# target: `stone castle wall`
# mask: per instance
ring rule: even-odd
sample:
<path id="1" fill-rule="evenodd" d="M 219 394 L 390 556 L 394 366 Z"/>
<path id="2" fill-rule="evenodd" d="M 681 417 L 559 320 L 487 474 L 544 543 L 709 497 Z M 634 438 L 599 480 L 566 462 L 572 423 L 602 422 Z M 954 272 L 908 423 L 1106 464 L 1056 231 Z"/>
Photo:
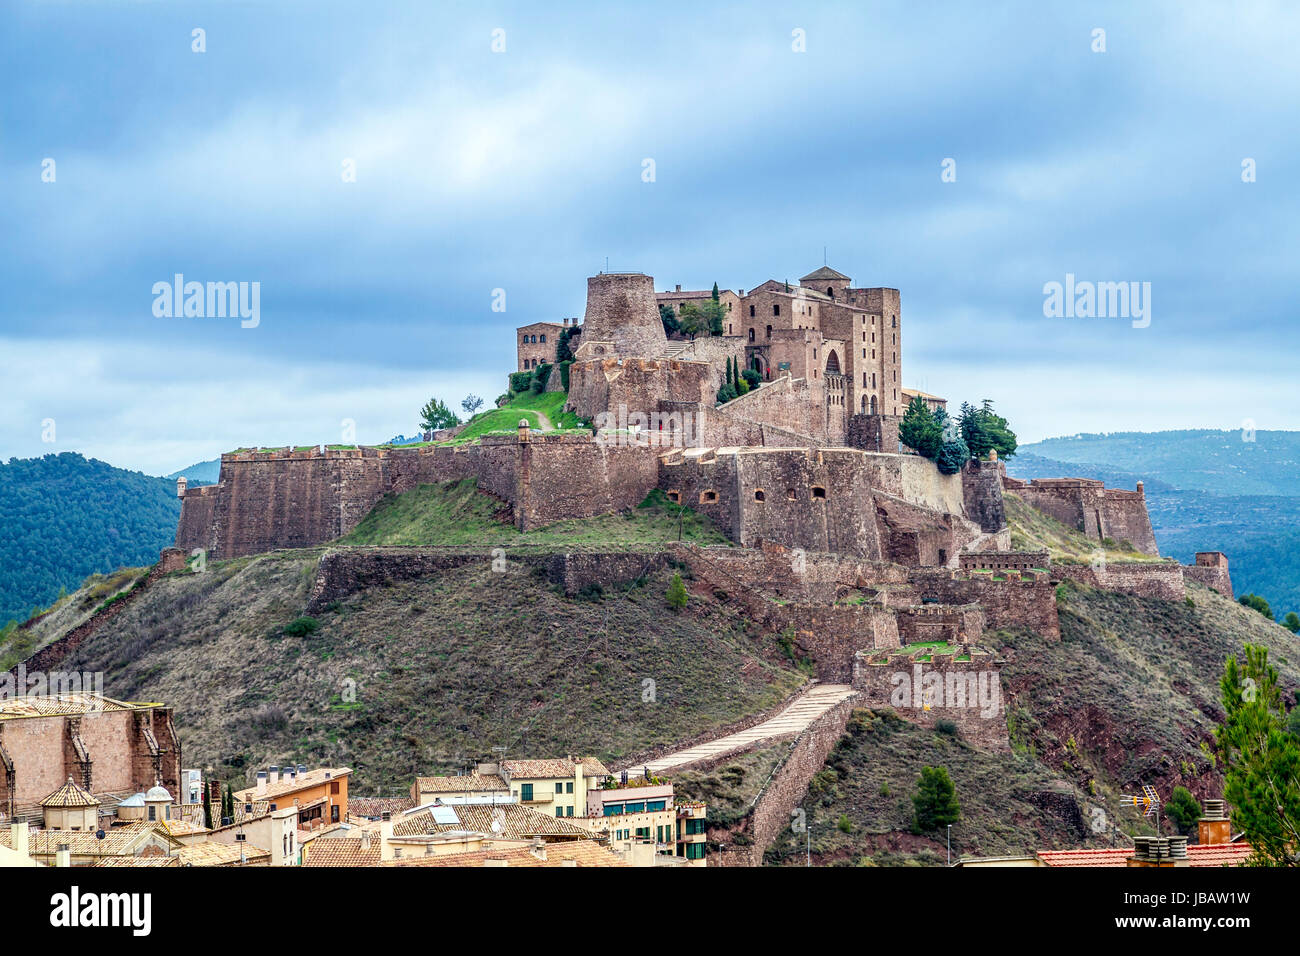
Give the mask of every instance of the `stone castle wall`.
<path id="1" fill-rule="evenodd" d="M 986 655 L 975 655 L 968 661 L 956 660 L 953 655 L 934 654 L 929 661 L 918 660 L 921 654 L 865 655 L 858 658 L 853 685 L 860 692 L 863 707 L 891 708 L 905 719 L 924 727 L 932 728 L 942 720 L 955 725 L 961 737 L 981 750 L 1008 752 L 1010 747 L 1005 714 L 1005 703 L 1000 674 L 1001 661 Z"/>
<path id="2" fill-rule="evenodd" d="M 972 574 L 942 569 L 916 569 L 909 575 L 918 599 L 948 605 L 979 604 L 983 610 L 988 628 L 1028 627 L 1044 637 L 1060 639 L 1060 631 L 1054 586 L 1046 573 L 1022 573 L 1019 580 L 992 581 L 992 575 Z"/>
<path id="3" fill-rule="evenodd" d="M 1182 567 L 1185 581 L 1190 580 L 1215 590 L 1230 600 L 1234 599 L 1234 592 L 1230 576 L 1227 556 L 1219 552 L 1197 552 L 1195 564 Z"/>
<path id="4" fill-rule="evenodd" d="M 1128 563 L 1106 562 L 1095 567 L 1087 565 L 1054 564 L 1051 573 L 1054 578 L 1071 580 L 1090 587 L 1121 592 L 1141 597 L 1172 601 L 1182 601 L 1186 596 L 1183 566 L 1173 562 L 1155 563 Z"/>
<path id="5" fill-rule="evenodd" d="M 604 342 L 612 343 L 615 353 L 626 356 L 658 357 L 662 355 L 667 345 L 651 276 L 638 273 L 603 273 L 588 278 L 586 308 L 578 358 L 586 358 L 581 353 L 589 343 Z"/>
<path id="6" fill-rule="evenodd" d="M 1102 482 L 1088 479 L 1036 479 L 1028 483 L 1004 478 L 1005 487 L 1014 491 L 1028 504 L 1066 525 L 1097 541 L 1110 538 L 1117 542 L 1127 541 L 1144 554 L 1159 554 L 1146 505 L 1142 484 L 1133 492 L 1105 488 Z"/>

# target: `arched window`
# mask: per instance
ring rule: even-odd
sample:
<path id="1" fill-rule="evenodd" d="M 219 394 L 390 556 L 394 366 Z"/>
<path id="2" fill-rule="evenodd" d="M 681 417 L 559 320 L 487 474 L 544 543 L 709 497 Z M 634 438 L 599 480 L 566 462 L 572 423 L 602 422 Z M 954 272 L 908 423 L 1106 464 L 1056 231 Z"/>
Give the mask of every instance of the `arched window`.
<path id="1" fill-rule="evenodd" d="M 755 342 L 755 331 L 752 327 L 748 329 L 748 341 L 751 343 Z"/>
<path id="2" fill-rule="evenodd" d="M 544 344 L 545 342 L 546 344 L 546 336 L 545 334 L 541 334 L 540 339 L 540 343 Z"/>
<path id="3" fill-rule="evenodd" d="M 897 327 L 897 322 L 896 315 L 891 316 L 891 327 Z"/>
<path id="4" fill-rule="evenodd" d="M 874 415 L 877 413 L 877 399 L 875 395 L 870 396 L 869 414 Z"/>
<path id="5" fill-rule="evenodd" d="M 840 374 L 840 365 L 836 352 L 832 349 L 828 354 L 826 362 L 825 370 L 827 374 L 832 374 L 836 375 Z"/>

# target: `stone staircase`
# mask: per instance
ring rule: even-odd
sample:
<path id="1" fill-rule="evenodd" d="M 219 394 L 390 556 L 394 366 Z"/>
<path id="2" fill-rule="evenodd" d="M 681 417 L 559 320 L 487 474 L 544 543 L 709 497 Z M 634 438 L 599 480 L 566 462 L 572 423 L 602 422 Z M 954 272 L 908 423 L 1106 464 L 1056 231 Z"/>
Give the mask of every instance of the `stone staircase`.
<path id="1" fill-rule="evenodd" d="M 795 737 L 830 709 L 855 694 L 850 685 L 816 683 L 775 716 L 748 729 L 716 738 L 638 765 L 628 769 L 629 776 L 641 776 L 646 770 L 652 775 L 663 773 L 702 761 L 715 759 L 750 749 L 764 742 Z"/>
<path id="2" fill-rule="evenodd" d="M 694 342 L 670 342 L 660 356 L 664 360 L 684 358 L 684 353 L 693 352 Z"/>

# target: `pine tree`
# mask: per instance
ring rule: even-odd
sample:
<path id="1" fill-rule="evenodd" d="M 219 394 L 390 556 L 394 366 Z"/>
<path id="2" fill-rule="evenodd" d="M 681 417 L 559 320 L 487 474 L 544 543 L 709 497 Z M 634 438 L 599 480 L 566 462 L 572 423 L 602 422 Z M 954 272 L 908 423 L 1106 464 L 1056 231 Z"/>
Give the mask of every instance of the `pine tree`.
<path id="1" fill-rule="evenodd" d="M 210 781 L 204 781 L 204 803 L 203 807 L 204 821 L 204 826 L 209 830 L 214 829 L 212 798 L 211 789 L 213 785 Z"/>
<path id="2" fill-rule="evenodd" d="M 234 797 L 231 785 L 227 783 L 223 800 L 222 816 L 224 820 L 234 820 Z"/>
<path id="3" fill-rule="evenodd" d="M 1267 647 L 1245 644 L 1245 663 L 1239 664 L 1235 655 L 1228 658 L 1220 683 L 1224 720 L 1214 732 L 1216 752 L 1224 777 L 1224 799 L 1234 807 L 1233 826 L 1240 828 L 1254 852 L 1252 862 L 1269 866 L 1295 866 L 1300 864 L 1300 741 L 1285 730 L 1285 709 L 1279 687 L 1277 670 L 1269 664 Z"/>
<path id="4" fill-rule="evenodd" d="M 914 811 L 913 832 L 917 834 L 935 831 L 959 821 L 962 816 L 955 788 L 945 767 L 923 767 L 917 782 L 917 790 L 913 797 Z"/>
<path id="5" fill-rule="evenodd" d="M 942 429 L 924 401 L 920 396 L 915 396 L 909 404 L 899 429 L 899 439 L 925 457 L 933 459 L 938 455 L 943 441 Z"/>
<path id="6" fill-rule="evenodd" d="M 718 286 L 715 280 L 712 289 L 712 299 L 715 303 L 720 301 L 720 295 Z"/>
<path id="7" fill-rule="evenodd" d="M 680 573 L 674 573 L 667 591 L 666 598 L 668 605 L 676 611 L 682 610 L 688 604 L 688 596 Z"/>

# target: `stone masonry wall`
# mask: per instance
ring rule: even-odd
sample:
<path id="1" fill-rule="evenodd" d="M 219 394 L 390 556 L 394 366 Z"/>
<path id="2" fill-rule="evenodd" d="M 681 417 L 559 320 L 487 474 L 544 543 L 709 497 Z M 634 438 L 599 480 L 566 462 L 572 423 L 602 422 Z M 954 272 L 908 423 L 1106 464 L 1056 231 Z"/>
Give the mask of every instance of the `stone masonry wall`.
<path id="1" fill-rule="evenodd" d="M 1044 573 L 1023 573 L 1020 580 L 992 581 L 992 575 L 970 574 L 941 569 L 916 569 L 909 576 L 918 599 L 956 606 L 977 602 L 983 609 L 988 627 L 994 629 L 1022 626 L 1030 628 L 1043 637 L 1060 639 L 1060 632 L 1054 585 Z"/>
<path id="2" fill-rule="evenodd" d="M 1144 564 L 1108 562 L 1096 567 L 1085 565 L 1054 564 L 1051 573 L 1054 578 L 1072 580 L 1090 587 L 1116 591 L 1142 597 L 1181 602 L 1186 596 L 1182 565 L 1173 562 Z"/>
<path id="3" fill-rule="evenodd" d="M 872 661 L 860 656 L 853 683 L 862 696 L 864 706 L 892 709 L 906 719 L 921 726 L 932 728 L 941 720 L 955 724 L 962 738 L 980 749 L 998 752 L 1010 752 L 999 660 L 987 655 L 975 655 L 968 661 L 957 660 L 951 655 L 934 654 L 929 661 L 918 660 L 924 655 L 895 654 L 890 656 L 872 655 Z"/>

